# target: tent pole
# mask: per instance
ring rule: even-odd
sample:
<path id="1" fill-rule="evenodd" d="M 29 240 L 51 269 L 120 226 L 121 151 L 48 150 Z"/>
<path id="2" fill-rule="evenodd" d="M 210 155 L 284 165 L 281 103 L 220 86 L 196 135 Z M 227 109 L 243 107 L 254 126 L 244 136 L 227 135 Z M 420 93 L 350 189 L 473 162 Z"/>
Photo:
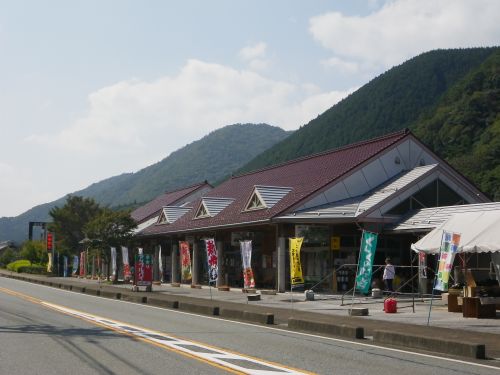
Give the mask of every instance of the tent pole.
<path id="1" fill-rule="evenodd" d="M 429 326 L 431 313 L 433 303 L 434 291 L 436 283 L 437 277 L 438 272 L 439 262 L 441 258 L 442 246 L 444 234 L 445 233 L 443 230 L 442 236 L 439 254 L 439 258 L 437 259 L 436 266 L 434 274 L 434 279 L 431 297 L 431 301 L 429 311 L 427 323 L 427 326 Z"/>

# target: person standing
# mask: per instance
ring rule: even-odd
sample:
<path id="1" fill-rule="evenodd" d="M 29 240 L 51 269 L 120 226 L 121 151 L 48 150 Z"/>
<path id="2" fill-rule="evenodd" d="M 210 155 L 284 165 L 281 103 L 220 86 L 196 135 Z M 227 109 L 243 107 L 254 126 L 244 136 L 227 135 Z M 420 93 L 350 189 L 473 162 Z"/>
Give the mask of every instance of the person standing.
<path id="1" fill-rule="evenodd" d="M 383 278 L 385 285 L 386 290 L 392 292 L 393 292 L 393 280 L 395 276 L 395 267 L 392 265 L 391 260 L 388 256 L 385 260 L 385 264 L 386 264 L 384 269 Z"/>

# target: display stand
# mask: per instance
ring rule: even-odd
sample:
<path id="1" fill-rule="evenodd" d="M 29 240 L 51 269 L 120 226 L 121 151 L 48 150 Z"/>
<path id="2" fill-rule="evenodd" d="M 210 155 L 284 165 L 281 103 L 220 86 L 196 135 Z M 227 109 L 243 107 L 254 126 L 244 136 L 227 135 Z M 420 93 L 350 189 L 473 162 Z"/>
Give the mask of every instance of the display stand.
<path id="1" fill-rule="evenodd" d="M 458 303 L 458 297 L 460 296 L 461 290 L 457 289 L 449 289 L 448 294 L 448 312 L 462 312 L 462 305 Z"/>
<path id="2" fill-rule="evenodd" d="M 496 308 L 495 304 L 481 304 L 481 298 L 477 297 L 463 297 L 463 317 L 492 319 L 496 318 Z"/>

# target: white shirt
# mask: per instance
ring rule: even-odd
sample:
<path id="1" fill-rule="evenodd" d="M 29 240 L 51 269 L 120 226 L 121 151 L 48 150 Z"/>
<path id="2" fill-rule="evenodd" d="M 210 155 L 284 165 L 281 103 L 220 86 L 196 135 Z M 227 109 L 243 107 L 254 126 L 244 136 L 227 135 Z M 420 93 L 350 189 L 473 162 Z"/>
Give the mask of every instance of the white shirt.
<path id="1" fill-rule="evenodd" d="M 384 280 L 389 279 L 394 279 L 395 273 L 395 269 L 393 265 L 391 264 L 387 264 L 385 267 L 383 275 L 383 278 Z"/>

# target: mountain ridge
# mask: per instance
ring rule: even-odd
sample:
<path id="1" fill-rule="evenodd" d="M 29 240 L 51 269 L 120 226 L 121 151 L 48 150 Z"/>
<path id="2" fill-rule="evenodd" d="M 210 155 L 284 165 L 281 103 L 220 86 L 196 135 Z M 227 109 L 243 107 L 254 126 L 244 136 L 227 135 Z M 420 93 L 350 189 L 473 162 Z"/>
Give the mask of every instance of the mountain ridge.
<path id="1" fill-rule="evenodd" d="M 93 198 L 100 204 L 116 208 L 132 208 L 149 201 L 161 193 L 193 184 L 206 179 L 210 182 L 224 179 L 246 162 L 276 142 L 290 135 L 290 133 L 278 127 L 265 124 L 233 124 L 213 131 L 198 140 L 192 142 L 171 153 L 163 159 L 134 173 L 123 173 L 94 183 L 85 188 L 69 194 Z M 11 240 L 19 242 L 27 238 L 28 221 L 49 221 L 49 212 L 52 207 L 64 205 L 67 195 L 54 201 L 35 206 L 15 217 L 0 217 L 0 239 Z"/>

